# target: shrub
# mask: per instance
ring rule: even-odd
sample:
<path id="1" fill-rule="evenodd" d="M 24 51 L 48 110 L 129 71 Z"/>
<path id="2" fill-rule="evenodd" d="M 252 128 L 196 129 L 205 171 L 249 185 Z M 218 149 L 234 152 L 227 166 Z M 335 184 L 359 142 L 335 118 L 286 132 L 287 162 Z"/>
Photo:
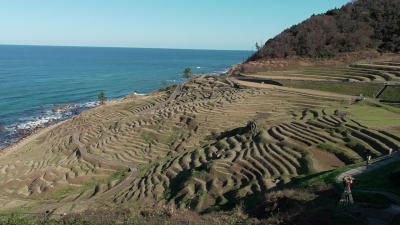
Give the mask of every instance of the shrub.
<path id="1" fill-rule="evenodd" d="M 104 91 L 102 91 L 98 94 L 97 98 L 98 96 L 98 101 L 101 102 L 99 103 L 103 105 L 107 99 L 106 95 Z"/>
<path id="2" fill-rule="evenodd" d="M 192 71 L 191 68 L 185 68 L 183 72 L 183 76 L 186 80 L 187 79 L 191 78 L 193 74 L 192 75 Z"/>

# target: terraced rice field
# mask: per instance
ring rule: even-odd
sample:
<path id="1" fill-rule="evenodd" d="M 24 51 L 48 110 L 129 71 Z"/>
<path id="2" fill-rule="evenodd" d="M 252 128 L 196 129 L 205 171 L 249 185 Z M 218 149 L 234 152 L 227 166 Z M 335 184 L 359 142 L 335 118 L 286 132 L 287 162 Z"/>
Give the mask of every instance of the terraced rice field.
<path id="1" fill-rule="evenodd" d="M 400 138 L 395 134 L 385 131 L 366 127 L 344 113 L 334 110 L 352 102 L 350 97 L 307 93 L 300 90 L 240 88 L 227 78 L 203 76 L 166 91 L 143 97 L 129 97 L 122 101 L 99 107 L 27 139 L 0 156 L 0 202 L 3 206 L 2 210 L 23 209 L 29 211 L 53 210 L 57 212 L 81 211 L 96 206 L 141 205 L 159 203 L 172 204 L 201 211 L 207 211 L 216 208 L 230 207 L 256 193 L 263 192 L 291 181 L 293 177 L 363 160 L 367 155 L 380 156 L 400 147 Z M 248 121 L 255 121 L 257 132 L 249 132 Z"/>
<path id="2" fill-rule="evenodd" d="M 369 97 L 378 98 L 390 102 L 400 102 L 399 94 L 397 93 L 400 86 L 400 61 L 399 57 L 395 57 L 387 61 L 374 61 L 357 63 L 346 66 L 311 66 L 285 71 L 276 71 L 260 72 L 253 74 L 244 74 L 246 79 L 250 78 L 262 80 L 271 80 L 288 87 L 311 89 L 334 92 L 351 95 L 363 95 Z"/>
<path id="3" fill-rule="evenodd" d="M 246 199 L 255 193 L 259 193 L 288 182 L 292 178 L 302 174 L 316 172 L 313 165 L 322 159 L 317 158 L 312 155 L 312 150 L 319 149 L 333 154 L 339 160 L 349 164 L 362 161 L 369 155 L 376 157 L 388 154 L 391 149 L 397 149 L 400 144 L 399 139 L 388 133 L 369 129 L 353 120 L 337 116 L 323 110 L 305 110 L 298 114 L 292 114 L 293 118 L 288 121 L 261 129 L 258 135 L 254 137 L 244 128 L 240 131 L 234 131 L 203 147 L 168 158 L 151 166 L 142 177 L 131 182 L 130 187 L 117 195 L 114 200 L 120 203 L 127 201 L 138 201 L 145 198 L 156 199 L 165 202 L 172 202 L 182 207 L 189 207 L 201 211 L 217 206 L 221 207 L 234 205 L 238 201 Z"/>
<path id="4" fill-rule="evenodd" d="M 310 67 L 305 67 L 297 70 L 279 71 L 274 71 L 262 72 L 256 73 L 256 75 L 273 78 L 274 77 L 289 79 L 292 78 L 299 80 L 299 79 L 312 80 L 328 80 L 332 81 L 355 82 L 379 82 L 400 81 L 400 67 L 397 63 L 393 62 L 375 62 L 371 63 L 362 63 L 354 64 L 347 66 L 332 66 L 320 67 L 316 66 Z"/>

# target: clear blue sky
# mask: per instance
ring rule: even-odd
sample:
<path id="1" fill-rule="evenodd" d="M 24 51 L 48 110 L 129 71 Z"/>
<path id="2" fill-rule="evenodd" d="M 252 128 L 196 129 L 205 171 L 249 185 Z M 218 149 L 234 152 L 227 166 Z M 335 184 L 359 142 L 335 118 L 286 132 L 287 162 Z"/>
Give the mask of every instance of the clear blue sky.
<path id="1" fill-rule="evenodd" d="M 263 42 L 279 33 L 284 29 L 300 22 L 313 14 L 324 12 L 330 8 L 339 7 L 350 0 L 0 0 L 0 44 L 66 45 L 91 46 L 146 47 L 206 49 L 240 49 L 249 50 L 254 49 L 255 42 Z"/>

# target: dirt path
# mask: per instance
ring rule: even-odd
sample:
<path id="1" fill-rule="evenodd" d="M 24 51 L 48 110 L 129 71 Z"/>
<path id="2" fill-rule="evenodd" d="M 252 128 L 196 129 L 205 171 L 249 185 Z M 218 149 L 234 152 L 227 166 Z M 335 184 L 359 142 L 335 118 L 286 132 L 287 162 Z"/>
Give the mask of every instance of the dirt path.
<path id="1" fill-rule="evenodd" d="M 400 152 L 396 152 L 392 157 L 385 159 L 381 160 L 371 164 L 368 168 L 365 166 L 361 166 L 344 172 L 337 177 L 337 182 L 341 182 L 342 181 L 344 177 L 349 176 L 353 176 L 353 177 L 363 173 L 367 172 L 380 168 L 389 164 L 393 162 L 398 161 L 400 160 Z"/>

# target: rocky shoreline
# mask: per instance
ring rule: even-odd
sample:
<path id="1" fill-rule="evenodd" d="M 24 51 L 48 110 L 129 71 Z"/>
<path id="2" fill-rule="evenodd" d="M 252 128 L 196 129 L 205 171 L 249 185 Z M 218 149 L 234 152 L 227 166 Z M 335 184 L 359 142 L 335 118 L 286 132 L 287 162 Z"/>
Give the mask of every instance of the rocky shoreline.
<path id="1" fill-rule="evenodd" d="M 34 120 L 21 125 L 22 124 L 16 124 L 12 126 L 6 126 L 0 124 L 0 151 L 10 147 L 18 143 L 28 137 L 39 132 L 44 129 L 69 119 L 77 115 L 86 110 L 97 107 L 99 104 L 96 102 L 89 104 L 70 104 L 58 105 L 54 106 L 51 110 L 52 115 L 50 116 L 42 115 L 34 119 Z"/>

